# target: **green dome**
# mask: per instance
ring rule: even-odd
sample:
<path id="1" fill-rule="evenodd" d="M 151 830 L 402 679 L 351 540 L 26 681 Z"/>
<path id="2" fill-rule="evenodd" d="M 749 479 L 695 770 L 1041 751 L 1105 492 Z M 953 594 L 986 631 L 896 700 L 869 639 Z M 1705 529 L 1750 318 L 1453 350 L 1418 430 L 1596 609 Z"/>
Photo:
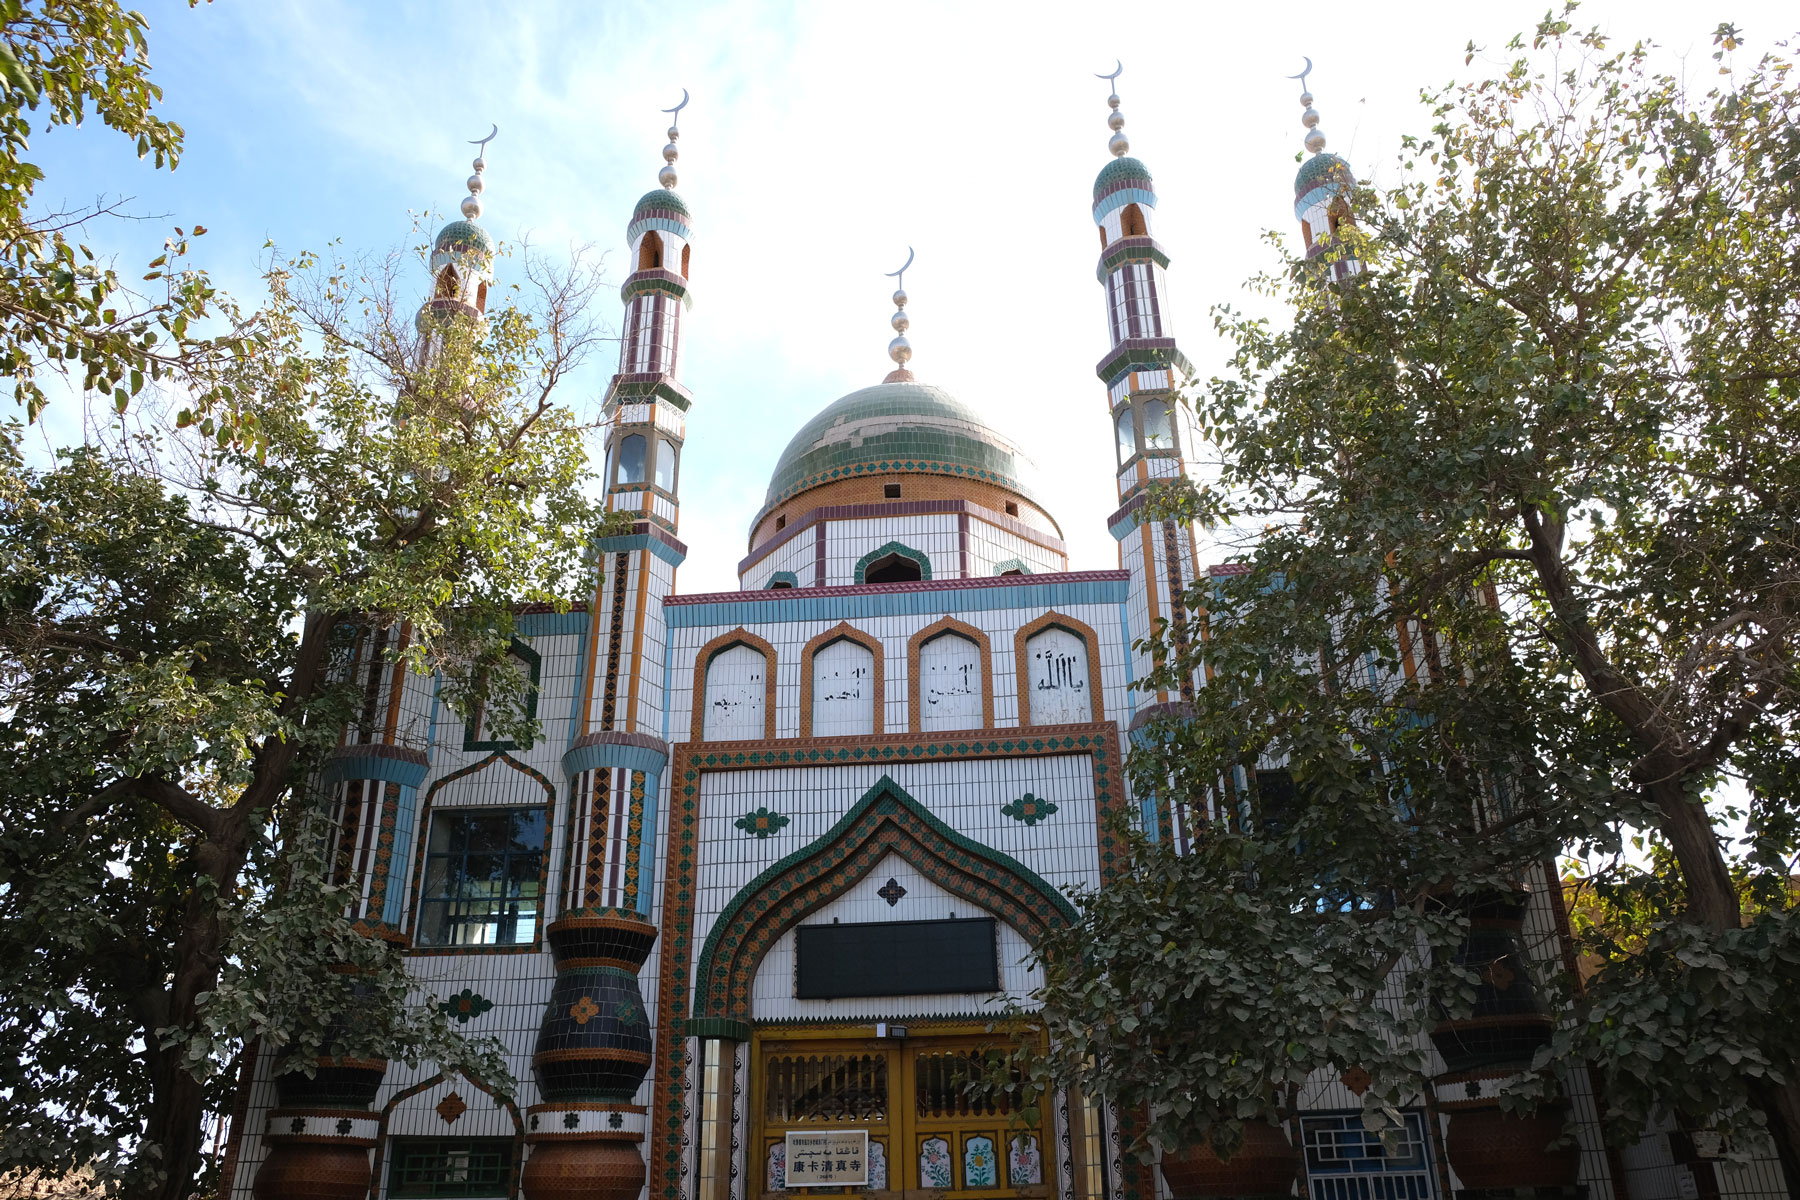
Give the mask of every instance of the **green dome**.
<path id="1" fill-rule="evenodd" d="M 768 491 L 765 512 L 798 492 L 839 479 L 894 472 L 939 474 L 979 480 L 1009 489 L 1037 503 L 1027 483 L 1036 468 L 1015 444 L 988 426 L 976 412 L 939 387 L 910 382 L 885 383 L 855 391 L 829 405 L 800 429 L 777 462 Z"/>
<path id="2" fill-rule="evenodd" d="M 439 232 L 434 241 L 434 250 L 472 250 L 491 255 L 495 252 L 496 245 L 491 235 L 477 224 L 467 220 L 457 220 L 449 223 Z"/>
<path id="3" fill-rule="evenodd" d="M 685 217 L 692 217 L 684 202 L 677 193 L 667 189 L 658 189 L 647 193 L 635 204 L 633 218 L 648 209 L 662 209 L 675 211 Z"/>
<path id="4" fill-rule="evenodd" d="M 1354 186 L 1354 175 L 1346 161 L 1337 155 L 1320 152 L 1305 161 L 1297 174 L 1295 182 L 1295 194 L 1298 199 L 1330 179 L 1346 186 Z"/>
<path id="5" fill-rule="evenodd" d="M 1128 181 L 1149 190 L 1154 191 L 1152 176 L 1146 165 L 1133 157 L 1120 157 L 1108 164 L 1099 172 L 1094 185 L 1094 198 L 1097 202 L 1106 190 L 1116 184 Z"/>

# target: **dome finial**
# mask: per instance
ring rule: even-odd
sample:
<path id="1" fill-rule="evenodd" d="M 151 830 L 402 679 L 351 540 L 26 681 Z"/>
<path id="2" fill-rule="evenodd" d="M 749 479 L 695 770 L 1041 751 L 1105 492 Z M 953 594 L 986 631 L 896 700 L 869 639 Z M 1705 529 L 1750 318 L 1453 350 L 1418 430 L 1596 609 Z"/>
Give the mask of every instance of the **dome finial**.
<path id="1" fill-rule="evenodd" d="M 1300 80 L 1302 92 L 1299 98 L 1304 110 L 1301 118 L 1302 124 L 1308 131 L 1303 141 L 1307 150 L 1315 154 L 1322 152 L 1326 144 L 1326 136 L 1318 127 L 1320 118 L 1318 113 L 1312 106 L 1314 98 L 1307 88 L 1306 79 L 1313 67 L 1310 57 L 1305 57 L 1306 65 L 1302 72 L 1287 78 Z"/>
<path id="2" fill-rule="evenodd" d="M 485 169 L 485 145 L 497 137 L 498 127 L 494 124 L 489 135 L 481 139 L 471 139 L 469 143 L 478 145 L 478 154 L 472 165 L 474 173 L 469 177 L 467 184 L 469 195 L 462 200 L 460 209 L 464 217 L 471 221 L 479 219 L 484 209 L 480 198 L 484 188 L 483 173 Z"/>
<path id="3" fill-rule="evenodd" d="M 907 365 L 912 355 L 912 349 L 905 334 L 911 322 L 904 309 L 908 298 L 904 290 L 904 272 L 911 266 L 915 256 L 914 249 L 909 246 L 909 256 L 905 263 L 895 272 L 886 273 L 886 277 L 896 278 L 898 282 L 892 299 L 897 308 L 889 322 L 897 335 L 889 344 L 888 353 L 897 368 L 886 376 L 883 382 L 911 382 L 914 377 Z"/>
<path id="4" fill-rule="evenodd" d="M 1129 141 L 1122 131 L 1125 119 L 1119 110 L 1120 100 L 1116 88 L 1116 80 L 1123 70 L 1122 61 L 1117 59 L 1114 72 L 1107 74 L 1096 73 L 1095 77 L 1106 80 L 1113 85 L 1112 94 L 1107 98 L 1110 111 L 1107 123 L 1113 134 L 1109 141 L 1109 149 L 1115 158 L 1124 156 L 1129 151 Z"/>
<path id="5" fill-rule="evenodd" d="M 660 111 L 673 115 L 672 123 L 667 131 L 668 143 L 663 149 L 665 164 L 659 174 L 659 182 L 664 189 L 675 189 L 678 179 L 674 164 L 679 154 L 676 143 L 679 137 L 678 114 L 690 101 L 688 90 L 684 86 L 682 101 L 672 108 Z"/>

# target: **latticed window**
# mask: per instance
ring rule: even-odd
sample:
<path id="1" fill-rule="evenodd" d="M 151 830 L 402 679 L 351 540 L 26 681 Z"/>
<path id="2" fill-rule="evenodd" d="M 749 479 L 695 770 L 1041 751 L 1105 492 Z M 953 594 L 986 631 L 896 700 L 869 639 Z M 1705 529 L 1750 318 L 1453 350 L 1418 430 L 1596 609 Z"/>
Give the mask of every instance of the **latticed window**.
<path id="1" fill-rule="evenodd" d="M 388 1195 L 394 1197 L 506 1197 L 510 1192 L 513 1146 L 509 1139 L 487 1138 L 483 1139 L 397 1139 L 392 1143 Z"/>
<path id="2" fill-rule="evenodd" d="M 1020 1102 L 1014 1093 L 970 1095 L 969 1086 L 985 1078 L 998 1060 L 998 1053 L 950 1049 L 917 1053 L 914 1063 L 915 1102 L 917 1115 L 922 1118 L 1002 1115 L 1016 1111 Z"/>
<path id="3" fill-rule="evenodd" d="M 418 943 L 424 946 L 462 946 L 528 944 L 535 939 L 543 872 L 545 810 L 541 805 L 526 808 L 445 810 L 432 813 L 418 923 Z"/>
<path id="4" fill-rule="evenodd" d="M 888 1120 L 888 1061 L 886 1055 L 793 1055 L 768 1058 L 765 1068 L 766 1121 L 783 1124 L 879 1123 Z"/>

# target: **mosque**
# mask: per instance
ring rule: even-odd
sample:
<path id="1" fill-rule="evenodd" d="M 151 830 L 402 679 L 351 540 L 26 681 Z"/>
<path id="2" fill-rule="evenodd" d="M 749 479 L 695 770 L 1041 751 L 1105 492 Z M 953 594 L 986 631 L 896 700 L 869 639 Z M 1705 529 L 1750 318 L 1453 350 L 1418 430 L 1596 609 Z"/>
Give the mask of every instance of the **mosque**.
<path id="1" fill-rule="evenodd" d="M 888 1200 L 1147 1200 L 1302 1194 L 1310 1200 L 1674 1199 L 1713 1175 L 1689 1144 L 1633 1164 L 1600 1143 L 1592 1083 L 1580 1068 L 1566 1074 L 1579 1145 L 1558 1151 L 1492 1106 L 1492 1083 L 1547 1036 L 1552 1020 L 1521 970 L 1495 969 L 1477 1019 L 1432 1039 L 1443 1073 L 1394 1144 L 1363 1129 L 1356 1072 L 1315 1080 L 1290 1126 L 1223 1166 L 1198 1150 L 1147 1167 L 1126 1151 L 1121 1115 L 1094 1098 L 1067 1092 L 1037 1120 L 965 1096 L 1004 1003 L 1028 1004 L 1038 977 L 1028 953 L 1041 932 L 1074 916 L 1068 889 L 1105 886 L 1125 862 L 1110 820 L 1123 812 L 1157 837 L 1183 839 L 1182 816 L 1130 792 L 1123 766 L 1132 731 L 1183 697 L 1134 687 L 1150 667 L 1141 643 L 1166 622 L 1172 639 L 1191 637 L 1181 595 L 1210 570 L 1191 526 L 1141 516 L 1149 487 L 1191 471 L 1200 435 L 1178 391 L 1193 375 L 1170 320 L 1152 172 L 1128 149 L 1118 95 L 1109 96 L 1110 154 L 1091 191 L 1109 349 L 1096 366 L 1094 428 L 1111 430 L 1117 461 L 1116 568 L 1070 564 L 1061 523 L 1100 515 L 1056 513 L 1020 447 L 970 405 L 911 372 L 902 270 L 887 377 L 829 403 L 799 428 L 773 468 L 730 593 L 679 593 L 681 459 L 693 396 L 680 380 L 694 217 L 675 188 L 679 105 L 659 182 L 630 212 L 621 358 L 606 395 L 605 481 L 611 509 L 631 513 L 630 532 L 597 541 L 603 571 L 595 594 L 566 613 L 522 607 L 511 651 L 529 677 L 540 740 L 516 745 L 438 703 L 435 679 L 406 675 L 375 630 L 358 651 L 368 710 L 331 761 L 339 879 L 356 891 L 360 927 L 406 946 L 412 973 L 468 1033 L 500 1038 L 519 1081 L 516 1096 L 497 1098 L 465 1079 L 379 1060 L 321 1060 L 315 1078 L 276 1074 L 274 1055 L 252 1056 L 232 1119 L 224 1187 L 233 1200 L 523 1196 L 527 1200 L 760 1200 L 857 1192 Z M 480 316 L 493 275 L 494 239 L 480 226 L 483 159 L 461 211 L 435 238 L 425 311 Z M 1307 149 L 1294 205 L 1308 251 L 1341 277 L 1359 265 L 1335 249 L 1352 204 L 1350 166 L 1324 148 L 1310 94 L 1302 94 Z M 1482 915 L 1490 962 L 1565 949 L 1548 889 Z"/>

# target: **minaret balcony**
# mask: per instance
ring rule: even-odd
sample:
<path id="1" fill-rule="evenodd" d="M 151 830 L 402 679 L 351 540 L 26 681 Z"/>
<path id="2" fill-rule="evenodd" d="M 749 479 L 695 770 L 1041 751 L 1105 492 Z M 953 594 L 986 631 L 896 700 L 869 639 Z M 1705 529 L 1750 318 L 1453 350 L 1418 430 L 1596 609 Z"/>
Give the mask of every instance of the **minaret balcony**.
<path id="1" fill-rule="evenodd" d="M 1103 283 L 1109 274 L 1123 264 L 1137 262 L 1151 262 L 1167 270 L 1170 260 L 1163 248 L 1150 236 L 1120 238 L 1113 242 L 1104 250 L 1097 263 L 1096 278 Z"/>

